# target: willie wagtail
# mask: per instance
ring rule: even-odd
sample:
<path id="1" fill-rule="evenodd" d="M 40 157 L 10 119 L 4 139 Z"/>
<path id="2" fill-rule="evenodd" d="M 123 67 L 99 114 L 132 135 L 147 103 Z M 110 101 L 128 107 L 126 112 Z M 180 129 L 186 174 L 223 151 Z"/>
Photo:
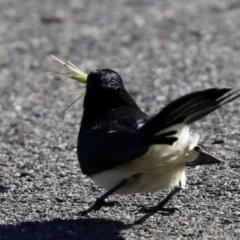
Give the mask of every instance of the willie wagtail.
<path id="1" fill-rule="evenodd" d="M 86 94 L 84 98 L 84 110 L 78 140 L 77 153 L 82 172 L 92 178 L 95 183 L 104 188 L 107 192 L 102 196 L 87 210 L 80 213 L 84 214 L 98 210 L 105 204 L 104 200 L 113 193 L 124 194 L 154 192 L 168 188 L 172 189 L 168 195 L 154 207 L 142 209 L 146 211 L 155 212 L 161 210 L 168 210 L 163 207 L 180 189 L 184 188 L 186 181 L 185 166 L 192 166 L 218 163 L 222 161 L 211 155 L 199 142 L 199 134 L 189 132 L 190 124 L 202 118 L 227 103 L 232 101 L 240 96 L 239 90 L 235 91 L 228 88 L 213 88 L 188 94 L 177 99 L 169 104 L 153 117 L 149 116 L 142 111 L 124 87 L 121 77 L 117 72 L 107 69 L 93 71 L 88 74 L 86 82 Z"/>

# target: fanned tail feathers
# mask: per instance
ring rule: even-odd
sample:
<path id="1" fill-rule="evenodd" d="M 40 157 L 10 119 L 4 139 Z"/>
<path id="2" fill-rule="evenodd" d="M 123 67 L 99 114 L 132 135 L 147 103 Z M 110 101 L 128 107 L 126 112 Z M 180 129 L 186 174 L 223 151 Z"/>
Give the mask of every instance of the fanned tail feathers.
<path id="1" fill-rule="evenodd" d="M 194 161 L 190 162 L 187 163 L 186 166 L 190 166 L 203 165 L 219 163 L 221 163 L 223 162 L 219 159 L 210 154 L 201 144 L 198 144 L 195 148 L 194 150 L 198 152 L 199 152 L 199 156 Z"/>

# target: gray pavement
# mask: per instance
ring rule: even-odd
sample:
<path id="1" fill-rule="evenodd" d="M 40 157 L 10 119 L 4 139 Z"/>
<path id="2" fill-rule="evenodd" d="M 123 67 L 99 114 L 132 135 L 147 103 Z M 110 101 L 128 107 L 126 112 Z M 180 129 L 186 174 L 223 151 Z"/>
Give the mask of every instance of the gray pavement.
<path id="1" fill-rule="evenodd" d="M 86 217 L 80 217 L 76 214 L 90 205 L 104 191 L 81 173 L 76 155 L 76 143 L 82 111 L 82 101 L 78 102 L 68 113 L 63 133 L 60 137 L 56 136 L 61 124 L 66 107 L 78 96 L 66 96 L 67 91 L 79 88 L 79 84 L 69 80 L 46 76 L 45 72 L 54 71 L 66 72 L 50 58 L 51 54 L 74 63 L 87 72 L 100 68 L 110 68 L 119 72 L 123 79 L 126 87 L 143 110 L 150 114 L 154 114 L 168 102 L 188 92 L 214 87 L 225 87 L 240 88 L 240 4 L 238 0 L 200 0 L 162 0 L 117 0 L 113 1 L 63 0 L 0 0 L 0 239 L 240 239 L 240 98 L 193 125 L 193 129 L 201 134 L 201 140 L 212 153 L 224 160 L 222 165 L 187 169 L 188 187 L 171 201 L 171 205 L 181 207 L 182 213 L 145 215 L 137 211 L 143 205 L 152 206 L 168 192 L 164 191 L 154 194 L 138 194 L 126 196 L 112 196 L 109 200 L 119 200 L 122 205 L 111 208 L 105 208 Z M 217 141 L 223 143 L 213 144 Z"/>

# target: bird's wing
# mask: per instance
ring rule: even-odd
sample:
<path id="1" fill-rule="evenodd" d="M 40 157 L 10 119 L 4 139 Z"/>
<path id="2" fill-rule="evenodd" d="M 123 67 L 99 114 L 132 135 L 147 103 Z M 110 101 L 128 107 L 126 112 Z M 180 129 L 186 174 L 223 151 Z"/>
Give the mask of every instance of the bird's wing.
<path id="1" fill-rule="evenodd" d="M 142 144 L 138 132 L 134 129 L 123 125 L 117 124 L 110 124 L 108 125 L 99 127 L 99 128 L 82 133 L 79 135 L 78 146 L 78 157 L 83 173 L 89 175 L 113 168 L 121 164 L 123 164 L 143 155 L 148 151 L 148 147 L 151 143 Z M 178 139 L 169 137 L 175 133 L 175 131 L 169 133 L 165 133 L 159 136 L 152 140 L 159 144 L 171 144 Z"/>
<path id="2" fill-rule="evenodd" d="M 202 118 L 208 114 L 219 108 L 223 105 L 227 103 L 232 101 L 240 96 L 239 90 L 233 92 L 231 89 L 225 88 L 219 89 L 217 88 L 207 89 L 208 90 L 194 92 L 181 97 L 172 102 L 165 107 L 156 115 L 147 122 L 141 129 L 142 134 L 145 136 L 151 137 L 158 132 L 170 126 L 180 123 L 190 124 Z"/>
<path id="3" fill-rule="evenodd" d="M 139 144 L 139 140 L 137 134 L 133 129 L 119 125 L 113 126 L 102 126 L 96 129 L 91 129 L 90 131 L 86 131 L 79 136 L 78 145 L 78 156 L 83 173 L 90 175 L 96 173 L 113 168 L 118 165 L 122 163 L 127 162 L 147 152 L 148 148 Z"/>

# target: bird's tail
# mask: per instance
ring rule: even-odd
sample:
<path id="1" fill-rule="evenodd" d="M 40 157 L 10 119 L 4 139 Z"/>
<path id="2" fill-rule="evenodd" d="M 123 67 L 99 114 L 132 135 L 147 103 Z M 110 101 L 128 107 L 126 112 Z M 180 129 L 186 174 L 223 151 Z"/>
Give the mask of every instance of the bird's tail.
<path id="1" fill-rule="evenodd" d="M 193 161 L 186 163 L 186 166 L 190 166 L 203 165 L 219 163 L 223 162 L 219 159 L 210 154 L 201 144 L 199 144 L 193 149 L 199 153 L 198 157 Z"/>

